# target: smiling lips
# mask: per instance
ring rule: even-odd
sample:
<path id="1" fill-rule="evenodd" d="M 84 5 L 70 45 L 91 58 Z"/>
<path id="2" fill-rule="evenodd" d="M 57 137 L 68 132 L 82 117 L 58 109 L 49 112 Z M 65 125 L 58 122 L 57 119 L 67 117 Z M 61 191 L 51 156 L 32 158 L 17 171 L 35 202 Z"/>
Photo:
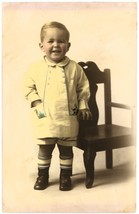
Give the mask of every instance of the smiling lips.
<path id="1" fill-rule="evenodd" d="M 62 51 L 60 50 L 52 50 L 52 53 L 60 53 Z"/>

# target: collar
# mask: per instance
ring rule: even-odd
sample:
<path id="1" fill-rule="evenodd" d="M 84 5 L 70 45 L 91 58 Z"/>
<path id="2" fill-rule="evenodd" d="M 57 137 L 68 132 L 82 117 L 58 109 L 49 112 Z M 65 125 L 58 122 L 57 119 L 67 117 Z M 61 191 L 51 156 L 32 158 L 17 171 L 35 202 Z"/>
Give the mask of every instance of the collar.
<path id="1" fill-rule="evenodd" d="M 50 62 L 46 57 L 45 55 L 44 58 L 45 62 L 49 65 L 47 66 L 55 67 L 56 66 L 63 67 L 67 65 L 69 63 L 70 59 L 66 56 L 65 57 L 62 61 L 58 63 Z"/>

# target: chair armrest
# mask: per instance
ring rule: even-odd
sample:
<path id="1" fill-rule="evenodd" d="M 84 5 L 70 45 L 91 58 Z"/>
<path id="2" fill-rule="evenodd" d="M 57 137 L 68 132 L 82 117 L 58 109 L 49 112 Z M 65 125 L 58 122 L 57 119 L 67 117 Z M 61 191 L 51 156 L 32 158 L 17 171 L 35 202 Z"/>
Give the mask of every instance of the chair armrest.
<path id="1" fill-rule="evenodd" d="M 108 105 L 107 106 L 119 108 L 127 109 L 132 110 L 132 107 L 131 106 L 119 103 L 110 102 L 106 104 Z"/>
<path id="2" fill-rule="evenodd" d="M 117 108 L 126 109 L 131 111 L 131 127 L 133 130 L 134 125 L 133 120 L 133 108 L 131 106 L 119 103 L 109 102 L 107 104 L 108 107 L 112 107 Z"/>

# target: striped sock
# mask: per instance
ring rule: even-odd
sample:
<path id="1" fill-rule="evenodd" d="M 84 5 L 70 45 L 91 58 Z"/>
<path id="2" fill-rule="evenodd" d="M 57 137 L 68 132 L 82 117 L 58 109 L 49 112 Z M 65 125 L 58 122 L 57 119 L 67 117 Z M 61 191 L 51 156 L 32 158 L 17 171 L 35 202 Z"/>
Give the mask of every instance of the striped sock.
<path id="1" fill-rule="evenodd" d="M 60 168 L 63 169 L 67 169 L 71 170 L 72 169 L 73 157 L 60 156 Z"/>
<path id="2" fill-rule="evenodd" d="M 42 157 L 38 156 L 38 168 L 42 169 L 47 168 L 49 168 L 51 163 L 51 159 L 43 159 Z"/>

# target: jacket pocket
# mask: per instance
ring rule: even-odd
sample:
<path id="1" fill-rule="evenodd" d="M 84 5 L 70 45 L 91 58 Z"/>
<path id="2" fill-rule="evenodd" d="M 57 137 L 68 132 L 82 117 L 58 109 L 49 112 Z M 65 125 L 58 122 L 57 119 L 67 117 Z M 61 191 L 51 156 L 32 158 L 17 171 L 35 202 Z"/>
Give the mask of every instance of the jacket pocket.
<path id="1" fill-rule="evenodd" d="M 34 124 L 34 125 L 38 125 L 37 126 L 42 124 L 44 120 L 45 118 L 46 120 L 46 114 L 44 108 L 43 103 L 38 104 L 36 107 L 32 107 L 31 109 L 31 113 L 32 121 Z"/>

